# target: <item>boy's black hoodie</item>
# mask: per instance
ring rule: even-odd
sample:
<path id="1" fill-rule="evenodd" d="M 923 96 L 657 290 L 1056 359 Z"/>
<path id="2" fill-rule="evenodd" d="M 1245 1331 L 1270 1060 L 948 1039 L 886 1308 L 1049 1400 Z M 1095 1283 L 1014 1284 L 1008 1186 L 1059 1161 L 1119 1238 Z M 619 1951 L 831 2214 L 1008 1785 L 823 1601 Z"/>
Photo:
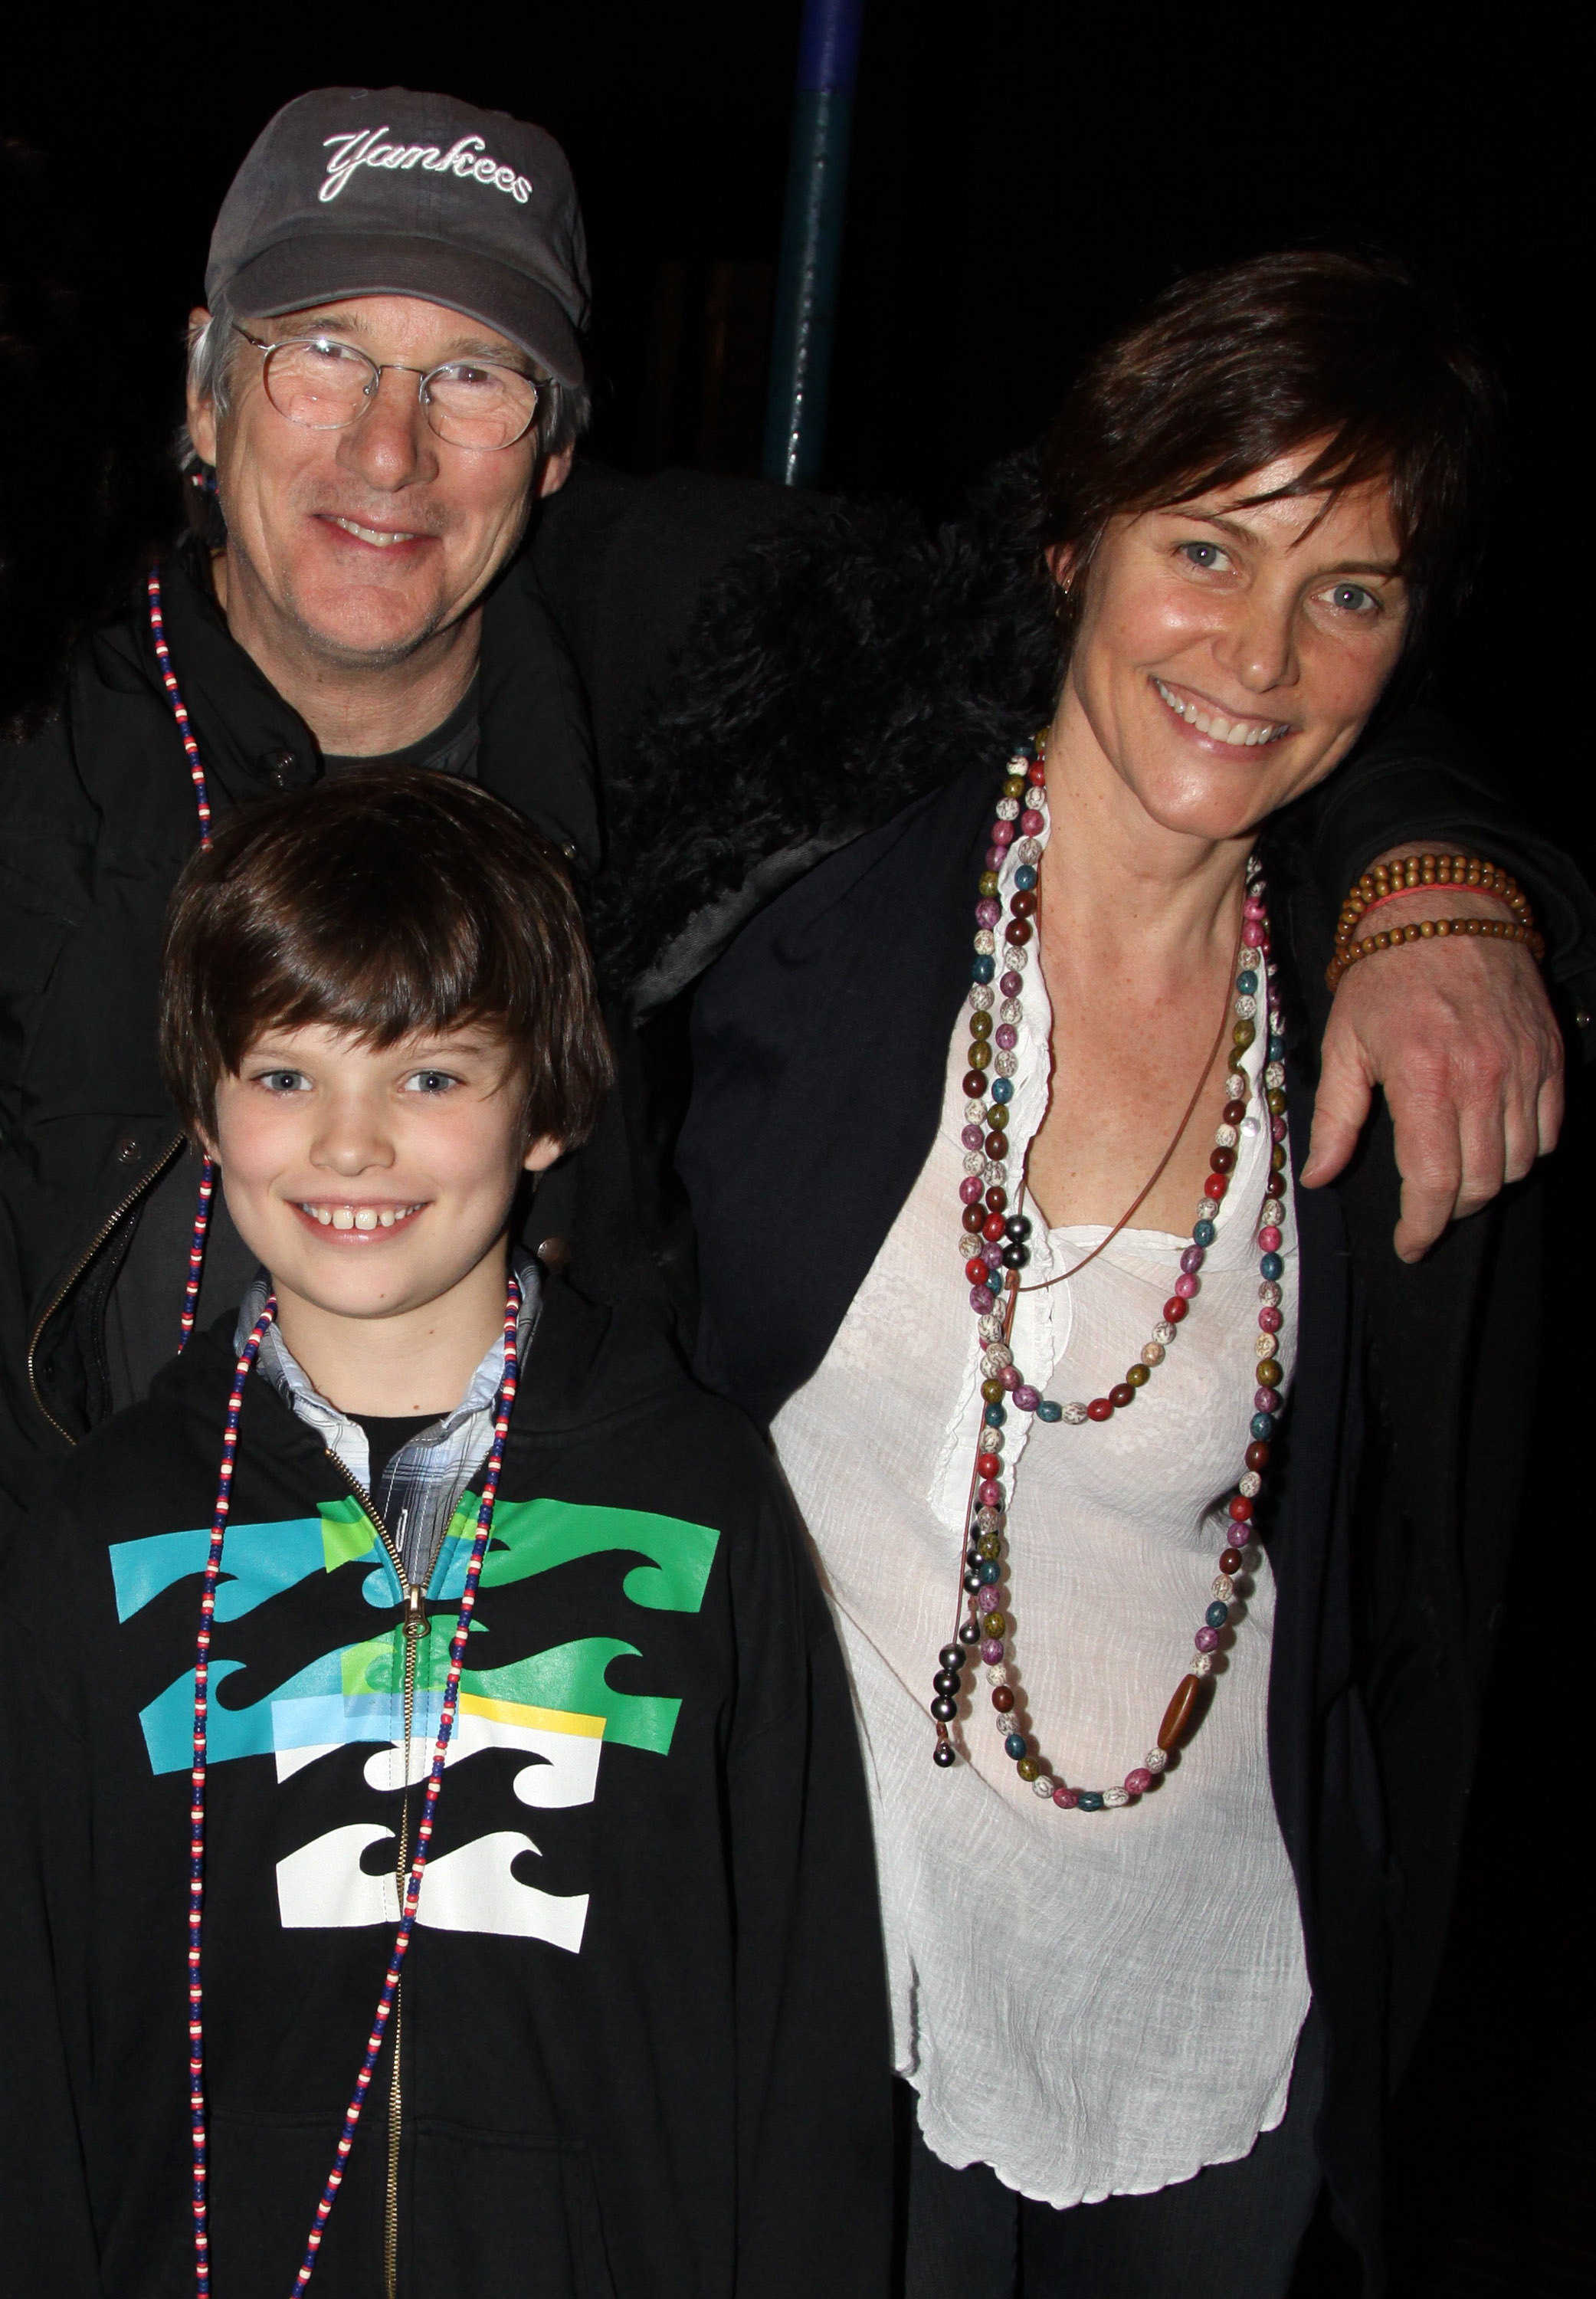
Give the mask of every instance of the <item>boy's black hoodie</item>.
<path id="1" fill-rule="evenodd" d="M 310 2287 L 312 2299 L 381 2299 L 391 2217 L 400 2299 L 762 2299 L 881 2291 L 887 2277 L 890 2055 L 861 1763 L 838 1644 L 777 1476 L 747 1422 L 694 1389 L 653 1328 L 550 1284 L 524 1369 L 418 1920 L 401 1987 L 396 2161 L 390 2170 L 392 2052 L 386 2046 Z M 186 1923 L 193 1652 L 233 1354 L 230 1322 L 196 1341 L 151 1396 L 84 1445 L 9 1559 L 4 1680 L 10 1787 L 0 1940 L 0 2208 L 7 2290 L 78 2299 L 175 2299 L 194 2290 L 187 2094 Z M 288 2299 L 368 2034 L 397 1921 L 403 1672 L 399 1584 L 376 1525 L 321 1444 L 258 1376 L 248 1383 L 211 1651 L 204 1967 L 214 2299 Z M 475 1505 L 468 1495 L 438 1559 L 414 1703 L 413 1780 L 425 1778 Z"/>

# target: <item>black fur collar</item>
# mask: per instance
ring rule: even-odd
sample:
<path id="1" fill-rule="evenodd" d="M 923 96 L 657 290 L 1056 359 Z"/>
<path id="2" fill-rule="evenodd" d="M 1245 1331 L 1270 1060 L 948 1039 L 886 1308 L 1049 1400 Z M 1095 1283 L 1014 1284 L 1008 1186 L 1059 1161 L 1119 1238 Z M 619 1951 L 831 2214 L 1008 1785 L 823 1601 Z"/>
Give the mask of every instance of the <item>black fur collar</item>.
<path id="1" fill-rule="evenodd" d="M 611 862 L 591 897 L 591 926 L 607 989 L 641 1018 L 699 975 L 751 914 L 823 856 L 881 823 L 985 753 L 996 766 L 1016 738 L 1046 721 L 1055 702 L 1060 649 L 1035 537 L 1034 465 L 1027 455 L 996 468 L 962 521 L 929 538 L 909 512 L 829 505 L 816 519 L 756 544 L 718 578 L 647 715 L 631 765 L 608 790 Z"/>

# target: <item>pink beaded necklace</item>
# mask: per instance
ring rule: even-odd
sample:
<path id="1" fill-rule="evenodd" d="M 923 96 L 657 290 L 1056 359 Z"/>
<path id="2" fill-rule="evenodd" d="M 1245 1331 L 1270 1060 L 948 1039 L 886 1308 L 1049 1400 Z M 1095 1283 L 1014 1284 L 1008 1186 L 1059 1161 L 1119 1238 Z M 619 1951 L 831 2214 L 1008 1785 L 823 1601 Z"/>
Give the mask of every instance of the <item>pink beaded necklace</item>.
<path id="1" fill-rule="evenodd" d="M 461 1602 L 451 1645 L 440 1721 L 399 1923 L 370 2033 L 292 2293 L 298 2299 L 311 2278 L 328 2218 L 337 2195 L 388 2023 L 412 1934 L 447 1754 L 456 1719 L 459 1681 L 492 1523 L 503 1451 L 517 1389 L 519 1288 L 513 1274 L 509 1281 L 503 1330 L 503 1373 L 494 1405 L 492 1438 Z M 210 2291 L 207 2129 L 204 2083 L 203 1949 L 207 1764 L 208 1657 L 244 1388 L 277 1307 L 271 1296 L 253 1326 L 235 1366 L 203 1587 L 194 1670 L 188 1953 L 188 2035 L 196 2294 L 205 2299 Z"/>
<path id="2" fill-rule="evenodd" d="M 1063 1404 L 1043 1398 L 1016 1367 L 1010 1340 L 1032 1224 L 1008 1206 L 1007 1129 L 1029 946 L 1033 937 L 1046 799 L 1042 738 L 1010 759 L 977 897 L 966 1092 L 961 1250 L 981 1344 L 981 1415 L 966 1518 L 956 1639 L 942 1647 L 933 1681 L 934 1762 L 945 1768 L 958 1760 L 950 1729 L 959 1717 L 963 1669 L 976 1649 L 986 1666 L 994 1717 L 1019 1777 L 1061 1810 L 1096 1811 L 1127 1806 L 1150 1789 L 1193 1722 L 1201 1686 L 1230 1621 L 1279 1407 L 1283 1220 L 1287 1167 L 1283 1019 L 1275 993 L 1264 883 L 1255 859 L 1249 861 L 1231 1010 L 1232 1067 L 1203 1197 L 1172 1293 L 1137 1360 L 1104 1397 Z M 1012 1408 L 1047 1423 L 1100 1424 L 1130 1406 L 1165 1357 L 1200 1291 L 1200 1273 L 1231 1177 L 1251 1085 L 1240 1061 L 1254 1040 L 1261 1009 L 1269 1028 L 1262 1089 L 1271 1134 L 1269 1166 L 1256 1228 L 1260 1275 L 1253 1410 L 1242 1474 L 1227 1506 L 1229 1529 L 1191 1659 L 1170 1701 L 1154 1745 L 1117 1786 L 1098 1789 L 1071 1786 L 1038 1755 L 1020 1722 L 1004 1595 L 1007 1525 L 1003 1455 L 1005 1423 Z M 1125 1226 L 1174 1153 L 1179 1133 L 1153 1177 L 1089 1261 Z M 1001 874 L 1013 847 L 1016 865 L 1001 950 Z"/>
<path id="3" fill-rule="evenodd" d="M 194 790 L 202 851 L 211 846 L 211 813 L 203 761 L 172 665 L 164 631 L 162 602 L 158 572 L 152 570 L 146 580 L 149 621 L 163 688 L 182 743 Z M 203 1158 L 177 1351 L 181 1355 L 193 1331 L 203 1274 L 216 1176 L 215 1163 L 208 1157 Z"/>
<path id="4" fill-rule="evenodd" d="M 504 1370 L 494 1404 L 493 1435 L 459 1615 L 451 1642 L 439 1727 L 397 1932 L 367 2046 L 292 2293 L 297 2299 L 310 2279 L 384 2040 L 413 1930 L 445 1762 L 457 1714 L 458 1689 L 483 1563 L 491 1533 L 504 1445 L 517 1389 L 519 1286 L 509 1277 L 504 1323 Z M 188 1934 L 188 2016 L 190 2104 L 196 2295 L 208 2299 L 210 2282 L 203 1963 L 208 1730 L 208 1656 L 245 1385 L 277 1308 L 272 1295 L 258 1318 L 238 1358 L 226 1417 L 222 1455 L 202 1598 L 194 1672 Z M 204 770 L 165 642 L 159 576 L 152 572 L 146 585 L 151 627 L 165 692 L 182 740 L 196 796 L 202 850 L 211 847 L 211 814 Z M 216 1177 L 216 1164 L 209 1157 L 203 1162 L 178 1345 L 180 1354 L 193 1331 Z"/>

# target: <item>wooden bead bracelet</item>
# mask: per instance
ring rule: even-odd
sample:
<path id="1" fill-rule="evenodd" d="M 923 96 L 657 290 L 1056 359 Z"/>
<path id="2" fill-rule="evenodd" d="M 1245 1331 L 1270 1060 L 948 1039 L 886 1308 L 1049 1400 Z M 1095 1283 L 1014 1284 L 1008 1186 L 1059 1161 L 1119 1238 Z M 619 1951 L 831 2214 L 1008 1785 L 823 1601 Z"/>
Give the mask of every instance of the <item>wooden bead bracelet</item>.
<path id="1" fill-rule="evenodd" d="M 1380 950 L 1416 942 L 1460 935 L 1501 940 L 1527 945 L 1538 962 L 1545 958 L 1544 940 L 1536 928 L 1531 905 L 1509 873 L 1478 857 L 1425 854 L 1375 866 L 1362 876 L 1345 898 L 1337 923 L 1334 954 L 1326 972 L 1327 985 L 1333 991 L 1352 966 Z M 1511 915 L 1501 921 L 1481 918 L 1435 918 L 1398 925 L 1354 940 L 1359 926 L 1371 909 L 1407 893 L 1435 887 L 1455 887 L 1478 892 L 1502 903 Z"/>
<path id="2" fill-rule="evenodd" d="M 1538 932 L 1520 920 L 1501 921 L 1473 917 L 1441 918 L 1393 926 L 1339 950 L 1325 971 L 1327 986 L 1333 991 L 1352 966 L 1382 950 L 1426 940 L 1461 936 L 1485 937 L 1528 945 L 1538 962 L 1544 958 L 1544 941 Z"/>

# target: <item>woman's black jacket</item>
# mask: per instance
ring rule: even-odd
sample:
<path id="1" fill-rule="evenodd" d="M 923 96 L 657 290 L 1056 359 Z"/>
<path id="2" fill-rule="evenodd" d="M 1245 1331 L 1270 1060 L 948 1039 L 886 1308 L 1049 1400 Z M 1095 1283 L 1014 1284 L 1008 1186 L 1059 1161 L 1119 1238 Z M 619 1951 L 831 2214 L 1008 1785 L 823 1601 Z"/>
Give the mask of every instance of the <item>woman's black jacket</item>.
<path id="1" fill-rule="evenodd" d="M 1277 1809 L 1299 1891 L 1312 1987 L 1327 2030 L 1328 2073 L 1318 2145 L 1335 2204 L 1379 2288 L 1381 2104 L 1385 2087 L 1392 1930 L 1406 1880 L 1391 1856 L 1388 1813 L 1421 1890 L 1436 1896 L 1433 1937 L 1450 1894 L 1449 1840 L 1462 1819 L 1492 1611 L 1527 1417 L 1539 1267 L 1537 1194 L 1525 1186 L 1451 1232 L 1423 1265 L 1403 1267 L 1391 1246 L 1398 1190 L 1388 1128 L 1377 1127 L 1355 1170 L 1330 1188 L 1294 1193 L 1302 1253 L 1296 1377 L 1264 1530 L 1279 1589 L 1269 1704 L 1269 1761 Z M 709 1379 L 765 1423 L 816 1368 L 929 1153 L 938 1123 L 949 1037 L 969 982 L 970 913 L 1001 760 L 989 758 L 813 871 L 748 925 L 700 987 L 692 1023 L 696 1086 L 677 1157 L 698 1227 L 702 1303 L 699 1358 Z M 1327 923 L 1289 815 L 1269 841 L 1272 902 L 1283 922 L 1294 1161 L 1305 1159 L 1326 998 L 1319 975 Z"/>

